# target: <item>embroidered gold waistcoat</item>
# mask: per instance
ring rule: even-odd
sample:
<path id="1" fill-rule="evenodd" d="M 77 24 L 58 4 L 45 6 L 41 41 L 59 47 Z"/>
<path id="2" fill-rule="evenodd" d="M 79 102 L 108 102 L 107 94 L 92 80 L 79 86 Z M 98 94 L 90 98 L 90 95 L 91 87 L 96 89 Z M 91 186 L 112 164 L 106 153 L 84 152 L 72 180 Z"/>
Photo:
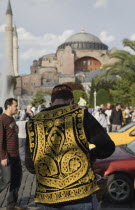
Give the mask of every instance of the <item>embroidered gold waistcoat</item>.
<path id="1" fill-rule="evenodd" d="M 53 204 L 51 203 L 56 203 L 80 199 L 90 195 L 94 192 L 99 189 L 97 185 L 96 179 L 91 166 L 89 154 L 89 148 L 87 140 L 85 135 L 84 128 L 84 110 L 75 106 L 64 106 L 51 110 L 46 110 L 39 113 L 32 119 L 27 124 L 31 154 L 33 159 L 36 173 L 36 187 L 35 202 Z"/>

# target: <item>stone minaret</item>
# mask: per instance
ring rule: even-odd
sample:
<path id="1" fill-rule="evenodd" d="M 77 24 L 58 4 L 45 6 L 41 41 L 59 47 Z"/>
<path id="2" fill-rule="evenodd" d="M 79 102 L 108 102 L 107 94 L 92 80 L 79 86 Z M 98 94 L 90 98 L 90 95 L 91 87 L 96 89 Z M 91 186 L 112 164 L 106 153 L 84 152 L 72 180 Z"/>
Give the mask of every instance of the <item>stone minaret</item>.
<path id="1" fill-rule="evenodd" d="M 12 11 L 11 7 L 10 0 L 8 0 L 8 4 L 6 14 L 6 25 L 5 29 L 6 35 L 6 59 L 8 68 L 10 68 L 9 70 L 9 74 L 10 74 L 14 75 L 13 66 L 13 33 L 12 18 L 13 14 L 12 16 Z"/>
<path id="2" fill-rule="evenodd" d="M 14 26 L 13 37 L 13 64 L 14 72 L 15 76 L 18 76 L 18 37 L 17 33 L 16 26 Z"/>

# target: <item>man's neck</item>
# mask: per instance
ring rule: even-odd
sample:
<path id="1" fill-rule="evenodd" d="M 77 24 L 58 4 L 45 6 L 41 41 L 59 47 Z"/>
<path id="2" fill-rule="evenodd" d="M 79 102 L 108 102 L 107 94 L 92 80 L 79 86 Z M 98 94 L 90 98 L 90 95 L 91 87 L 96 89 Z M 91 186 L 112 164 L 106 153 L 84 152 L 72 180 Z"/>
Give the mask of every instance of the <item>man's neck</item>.
<path id="1" fill-rule="evenodd" d="M 11 117 L 13 117 L 13 115 L 7 110 L 6 109 L 4 113 L 8 116 Z"/>
<path id="2" fill-rule="evenodd" d="M 72 100 L 67 100 L 59 99 L 55 99 L 55 100 L 52 104 L 51 102 L 51 106 L 61 105 L 65 105 L 63 104 L 67 105 L 71 105 L 72 104 Z"/>

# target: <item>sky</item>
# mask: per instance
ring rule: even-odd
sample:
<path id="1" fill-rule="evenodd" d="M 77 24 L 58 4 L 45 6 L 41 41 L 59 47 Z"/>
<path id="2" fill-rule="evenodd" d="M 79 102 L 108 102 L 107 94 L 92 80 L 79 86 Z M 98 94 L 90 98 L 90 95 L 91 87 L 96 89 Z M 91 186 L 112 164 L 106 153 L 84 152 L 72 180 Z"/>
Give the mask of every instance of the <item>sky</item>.
<path id="1" fill-rule="evenodd" d="M 19 43 L 19 74 L 30 74 L 30 67 L 34 61 L 32 60 L 37 60 L 41 57 L 47 54 L 51 53 L 55 53 L 58 46 L 64 42 L 67 38 L 73 34 L 78 33 L 84 28 L 85 32 L 92 34 L 98 37 L 104 44 L 108 45 L 109 49 L 116 48 L 123 49 L 122 42 L 124 38 L 135 40 L 135 14 L 134 10 L 135 6 L 135 0 L 10 0 L 12 8 L 13 16 L 13 21 L 17 28 Z M 5 26 L 5 16 L 7 5 L 8 0 L 0 0 L 0 62 L 2 67 L 4 62 L 5 40 L 5 34 L 4 30 Z"/>

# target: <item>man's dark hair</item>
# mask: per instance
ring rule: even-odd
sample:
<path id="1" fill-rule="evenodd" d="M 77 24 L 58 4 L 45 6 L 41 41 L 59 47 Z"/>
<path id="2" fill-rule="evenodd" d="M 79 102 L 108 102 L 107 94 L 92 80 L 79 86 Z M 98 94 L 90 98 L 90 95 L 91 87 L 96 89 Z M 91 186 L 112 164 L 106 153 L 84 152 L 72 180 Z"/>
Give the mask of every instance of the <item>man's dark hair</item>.
<path id="1" fill-rule="evenodd" d="M 0 114 L 4 113 L 3 112 L 3 108 L 1 106 L 0 108 Z"/>
<path id="2" fill-rule="evenodd" d="M 68 85 L 62 84 L 63 85 L 58 85 L 53 88 L 51 98 L 51 102 L 53 102 L 57 99 L 60 99 L 67 100 L 75 98 L 73 96 L 72 90 Z"/>
<path id="3" fill-rule="evenodd" d="M 9 98 L 5 101 L 4 106 L 5 110 L 7 110 L 7 106 L 9 105 L 10 107 L 13 103 L 13 101 L 16 101 L 17 103 L 17 99 L 13 98 Z"/>
<path id="4" fill-rule="evenodd" d="M 116 106 L 121 105 L 121 103 L 116 103 Z"/>

